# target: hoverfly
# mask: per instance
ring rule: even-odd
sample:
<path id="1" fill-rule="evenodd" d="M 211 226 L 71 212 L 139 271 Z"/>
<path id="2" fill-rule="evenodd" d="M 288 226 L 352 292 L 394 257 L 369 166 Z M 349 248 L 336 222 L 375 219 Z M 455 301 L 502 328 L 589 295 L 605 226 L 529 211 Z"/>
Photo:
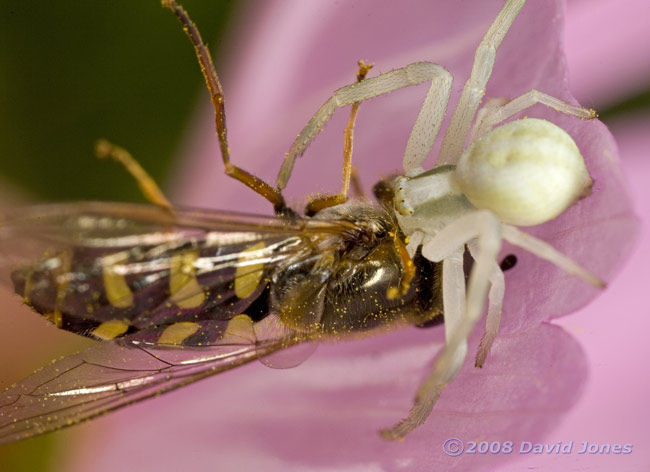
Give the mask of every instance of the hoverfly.
<path id="1" fill-rule="evenodd" d="M 480 316 L 490 288 L 486 332 L 475 360 L 478 367 L 484 364 L 498 329 L 504 291 L 503 268 L 496 261 L 503 238 L 599 287 L 604 286 L 599 279 L 545 243 L 515 228 L 550 221 L 590 192 L 591 179 L 578 148 L 566 132 L 545 120 L 523 119 L 496 126 L 537 102 L 579 119 L 593 119 L 596 113 L 533 90 L 511 101 L 491 101 L 478 110 L 500 43 L 526 1 L 508 0 L 478 46 L 474 66 L 444 136 L 436 168 L 426 171 L 420 167 L 437 139 L 451 90 L 451 75 L 440 65 L 420 62 L 368 79 L 369 66 L 360 63 L 357 83 L 338 89 L 305 126 L 286 156 L 274 186 L 231 163 L 226 132 L 223 92 L 210 56 L 193 21 L 174 0 L 161 1 L 177 16 L 193 45 L 214 106 L 216 128 L 226 173 L 271 202 L 277 218 L 174 208 L 125 151 L 102 141 L 97 152 L 120 160 L 138 180 L 152 205 L 85 203 L 39 206 L 9 216 L 0 227 L 0 242 L 19 258 L 26 253 L 37 257 L 11 266 L 12 287 L 33 309 L 60 328 L 99 340 L 95 346 L 45 367 L 0 395 L 0 442 L 16 440 L 64 427 L 258 359 L 273 366 L 280 353 L 312 341 L 351 338 L 404 325 L 432 325 L 444 321 L 447 341 L 430 375 L 423 381 L 407 419 L 381 433 L 387 439 L 401 438 L 424 422 L 447 383 L 454 379 L 467 354 L 467 338 Z M 404 175 L 383 180 L 375 186 L 376 203 L 348 198 L 352 172 L 352 140 L 357 111 L 362 101 L 427 81 L 431 85 L 408 141 L 403 161 Z M 340 194 L 314 197 L 307 206 L 305 218 L 286 204 L 283 194 L 295 162 L 338 107 L 352 106 L 345 136 L 343 185 Z M 466 252 L 474 261 L 466 283 L 463 260 Z"/>

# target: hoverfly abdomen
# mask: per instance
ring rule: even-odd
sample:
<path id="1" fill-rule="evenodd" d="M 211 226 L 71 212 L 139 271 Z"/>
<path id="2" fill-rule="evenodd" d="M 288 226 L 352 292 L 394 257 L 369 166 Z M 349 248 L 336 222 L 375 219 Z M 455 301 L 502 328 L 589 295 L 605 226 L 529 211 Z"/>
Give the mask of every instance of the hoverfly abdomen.
<path id="1" fill-rule="evenodd" d="M 15 269 L 11 275 L 15 290 L 29 305 L 59 328 L 96 339 L 112 339 L 143 330 L 150 330 L 146 339 L 155 336 L 156 328 L 181 323 L 199 323 L 203 321 L 226 321 L 244 313 L 253 303 L 251 319 L 259 320 L 268 314 L 267 297 L 272 268 L 299 238 L 268 238 L 263 241 L 226 241 L 223 233 L 207 235 L 201 239 L 147 246 L 137 244 L 131 247 L 112 247 L 109 238 L 101 249 L 79 246 L 50 255 L 31 265 Z"/>

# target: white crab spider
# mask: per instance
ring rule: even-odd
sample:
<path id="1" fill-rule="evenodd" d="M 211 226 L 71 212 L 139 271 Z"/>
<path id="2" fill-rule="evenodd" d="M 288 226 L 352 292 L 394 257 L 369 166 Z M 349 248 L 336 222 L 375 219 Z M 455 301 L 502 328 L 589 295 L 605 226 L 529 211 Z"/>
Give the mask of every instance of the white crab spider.
<path id="1" fill-rule="evenodd" d="M 584 119 L 596 118 L 595 111 L 571 105 L 534 89 L 513 100 L 491 100 L 478 111 L 495 61 L 497 49 L 526 0 L 508 0 L 478 46 L 472 70 L 449 124 L 434 168 L 425 172 L 421 166 L 435 142 L 445 114 L 451 90 L 452 75 L 441 66 L 426 62 L 419 62 L 340 89 L 320 108 L 298 136 L 285 158 L 276 185 L 279 190 L 285 187 L 295 162 L 337 108 L 356 103 L 412 85 L 430 81 L 431 85 L 407 142 L 403 160 L 404 176 L 396 180 L 394 206 L 400 227 L 409 239 L 407 247 L 411 258 L 421 246 L 423 256 L 432 261 L 443 263 L 443 295 L 446 344 L 436 360 L 433 370 L 420 385 L 414 404 L 407 417 L 393 428 L 382 431 L 384 438 L 400 439 L 425 421 L 445 386 L 457 375 L 467 354 L 467 339 L 483 311 L 485 300 L 489 299 L 485 333 L 476 356 L 476 366 L 481 367 L 498 332 L 505 287 L 504 276 L 496 260 L 503 239 L 542 258 L 598 287 L 604 287 L 603 282 L 546 243 L 519 230 L 515 226 L 530 226 L 550 221 L 590 192 L 591 180 L 580 152 L 572 138 L 558 126 L 539 119 L 517 120 L 492 128 L 532 105 L 541 103 L 562 113 Z M 475 261 L 466 287 L 463 269 L 463 255 L 466 245 Z M 464 149 L 468 134 L 470 144 Z"/>

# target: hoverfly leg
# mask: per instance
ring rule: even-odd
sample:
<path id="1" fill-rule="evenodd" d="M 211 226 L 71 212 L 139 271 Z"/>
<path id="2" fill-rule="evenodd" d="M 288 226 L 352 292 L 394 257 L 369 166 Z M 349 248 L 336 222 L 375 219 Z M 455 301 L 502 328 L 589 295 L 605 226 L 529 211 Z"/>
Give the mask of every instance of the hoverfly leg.
<path id="1" fill-rule="evenodd" d="M 361 183 L 357 168 L 353 165 L 351 168 L 350 179 L 351 190 L 354 196 L 358 198 L 362 199 L 366 198 L 366 194 Z"/>
<path id="2" fill-rule="evenodd" d="M 352 161 L 353 142 L 354 130 L 356 119 L 361 102 L 356 102 L 351 105 L 350 116 L 344 132 L 344 161 L 342 175 L 342 185 L 340 193 L 332 195 L 323 195 L 315 196 L 308 204 L 305 210 L 306 215 L 311 216 L 324 209 L 344 203 L 348 200 L 348 192 L 350 188 L 350 182 L 353 176 Z M 373 64 L 366 64 L 362 59 L 358 63 L 357 82 L 364 80 L 369 70 L 372 68 Z M 353 186 L 356 193 L 360 187 L 357 182 Z"/>
<path id="3" fill-rule="evenodd" d="M 154 180 L 131 155 L 128 151 L 111 143 L 104 139 L 96 141 L 95 148 L 95 154 L 100 158 L 110 158 L 121 164 L 133 177 L 136 181 L 145 198 L 152 203 L 167 211 L 172 212 L 172 206 L 159 187 Z"/>
<path id="4" fill-rule="evenodd" d="M 403 268 L 403 274 L 399 285 L 389 287 L 387 291 L 387 298 L 390 300 L 406 295 L 410 287 L 411 282 L 415 275 L 415 266 L 408 252 L 406 247 L 400 238 L 398 234 L 393 234 L 393 241 L 398 254 L 401 260 L 401 264 Z"/>
<path id="5" fill-rule="evenodd" d="M 162 0 L 162 6 L 172 11 L 183 26 L 184 30 L 194 47 L 197 58 L 208 89 L 215 114 L 216 133 L 219 140 L 221 153 L 227 175 L 239 181 L 273 204 L 275 213 L 282 216 L 290 212 L 281 193 L 280 189 L 273 187 L 259 178 L 232 163 L 230 159 L 230 151 L 228 145 L 223 91 L 211 57 L 207 47 L 203 41 L 197 28 L 185 10 L 173 0 Z"/>

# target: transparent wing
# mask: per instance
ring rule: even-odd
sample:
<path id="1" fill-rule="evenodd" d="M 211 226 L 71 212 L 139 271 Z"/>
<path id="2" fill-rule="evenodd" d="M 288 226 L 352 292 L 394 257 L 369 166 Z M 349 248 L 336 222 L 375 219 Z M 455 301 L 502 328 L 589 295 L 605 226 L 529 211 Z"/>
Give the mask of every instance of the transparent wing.
<path id="1" fill-rule="evenodd" d="M 62 328 L 83 335 L 93 335 L 100 323 L 125 320 L 124 333 L 179 321 L 214 319 L 229 319 L 243 312 L 262 294 L 273 272 L 285 265 L 309 258 L 315 258 L 339 239 L 341 232 L 349 228 L 349 223 L 297 219 L 290 221 L 227 212 L 175 210 L 173 214 L 154 206 L 111 203 L 76 203 L 33 207 L 8 216 L 0 226 L 0 268 L 4 268 L 4 280 L 35 309 Z"/>
<path id="2" fill-rule="evenodd" d="M 252 242 L 274 236 L 278 237 L 301 236 L 319 234 L 337 234 L 354 226 L 346 222 L 308 219 L 283 220 L 271 217 L 221 211 L 176 209 L 171 213 L 156 206 L 105 202 L 86 202 L 80 203 L 51 204 L 18 209 L 4 216 L 0 215 L 0 263 L 5 267 L 33 262 L 54 249 L 77 247 L 100 251 L 116 251 L 128 247 L 153 247 L 167 244 L 172 246 L 204 239 L 214 243 L 227 245 L 233 242 Z"/>
<path id="3" fill-rule="evenodd" d="M 0 443 L 15 441 L 52 431 L 90 419 L 124 406 L 183 386 L 201 379 L 267 356 L 303 341 L 293 333 L 271 326 L 278 321 L 270 317 L 259 323 L 266 326 L 254 326 L 250 320 L 241 317 L 227 322 L 201 322 L 199 329 L 203 337 L 180 348 L 172 343 L 148 342 L 148 336 L 158 341 L 160 333 L 141 332 L 117 340 L 100 342 L 77 354 L 53 362 L 0 394 Z M 263 339 L 257 335 L 258 327 L 268 336 Z M 275 332 L 277 337 L 268 337 L 269 332 Z M 153 331 L 167 329 L 158 326 Z M 207 343 L 208 338 L 214 339 Z"/>
<path id="4" fill-rule="evenodd" d="M 175 208 L 172 213 L 154 205 L 109 202 L 78 202 L 74 203 L 48 204 L 17 209 L 0 219 L 2 231 L 0 236 L 26 230 L 32 235 L 35 229 L 41 234 L 41 238 L 53 241 L 67 241 L 77 238 L 91 242 L 93 236 L 106 237 L 134 236 L 177 228 L 200 231 L 284 233 L 291 232 L 297 233 L 340 232 L 342 227 L 351 227 L 345 222 L 308 219 L 283 220 L 273 217 L 215 210 L 185 209 Z"/>

